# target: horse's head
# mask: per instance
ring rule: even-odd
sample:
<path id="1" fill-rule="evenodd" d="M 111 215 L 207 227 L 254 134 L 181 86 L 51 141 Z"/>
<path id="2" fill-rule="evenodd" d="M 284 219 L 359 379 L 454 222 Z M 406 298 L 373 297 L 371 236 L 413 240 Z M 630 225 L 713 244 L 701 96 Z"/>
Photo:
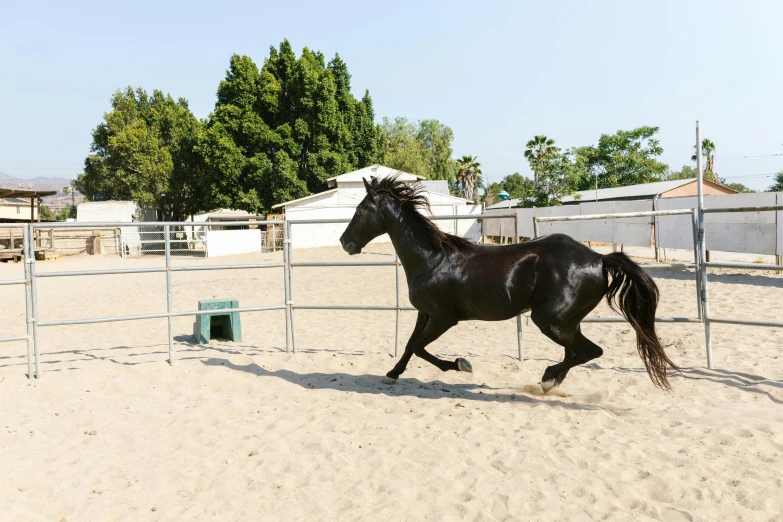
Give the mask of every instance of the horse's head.
<path id="1" fill-rule="evenodd" d="M 352 219 L 340 239 L 341 244 L 346 252 L 351 255 L 358 254 L 370 241 L 386 232 L 386 228 L 383 215 L 380 206 L 380 196 L 367 181 L 363 179 L 367 194 L 358 206 Z"/>

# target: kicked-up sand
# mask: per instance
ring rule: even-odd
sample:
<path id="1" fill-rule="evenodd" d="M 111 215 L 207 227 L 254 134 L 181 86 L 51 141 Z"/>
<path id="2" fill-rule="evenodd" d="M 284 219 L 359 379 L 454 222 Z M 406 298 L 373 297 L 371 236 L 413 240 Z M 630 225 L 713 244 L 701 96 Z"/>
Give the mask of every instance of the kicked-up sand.
<path id="1" fill-rule="evenodd" d="M 733 325 L 713 325 L 714 370 L 707 370 L 702 324 L 659 324 L 658 330 L 669 356 L 684 369 L 671 377 L 673 392 L 654 389 L 635 350 L 634 333 L 627 323 L 585 324 L 582 331 L 606 350 L 602 358 L 572 370 L 563 385 L 544 396 L 538 383 L 546 367 L 562 359 L 562 351 L 524 318 L 525 360 L 518 362 L 514 321 L 460 323 L 429 347 L 444 358 L 467 357 L 475 373 L 443 373 L 416 357 L 395 386 L 383 385 L 380 378 L 394 365 L 395 312 L 296 311 L 297 354 L 286 354 L 284 312 L 242 313 L 243 342 L 214 341 L 208 346 L 194 345 L 192 318 L 174 319 L 175 363 L 169 367 L 166 319 L 41 328 L 41 379 L 28 381 L 25 342 L 0 343 L 0 521 L 273 520 L 448 520 L 647 521 L 783 520 L 783 331 Z M 39 279 L 40 320 L 163 312 L 167 309 L 164 273 Z M 293 299 L 300 304 L 395 304 L 393 267 L 296 268 Z M 283 304 L 282 269 L 173 273 L 175 311 L 195 310 L 199 299 L 234 296 L 242 306 Z M 771 273 L 713 273 L 710 278 L 711 311 L 716 315 L 780 321 L 783 279 Z M 659 316 L 694 316 L 696 293 L 692 271 L 655 272 L 662 296 Z M 38 264 L 38 271 L 159 266 L 163 260 L 80 257 Z M 0 336 L 21 335 L 25 332 L 23 288 L 2 286 Z M 176 259 L 175 264 L 221 264 L 282 260 L 280 253 L 213 259 Z M 294 251 L 295 260 L 349 260 L 338 247 Z M 390 245 L 371 245 L 357 260 L 392 260 Z M 401 350 L 416 321 L 414 312 L 402 312 Z M 1 264 L 0 279 L 20 279 L 22 265 Z M 593 315 L 612 314 L 603 303 Z"/>

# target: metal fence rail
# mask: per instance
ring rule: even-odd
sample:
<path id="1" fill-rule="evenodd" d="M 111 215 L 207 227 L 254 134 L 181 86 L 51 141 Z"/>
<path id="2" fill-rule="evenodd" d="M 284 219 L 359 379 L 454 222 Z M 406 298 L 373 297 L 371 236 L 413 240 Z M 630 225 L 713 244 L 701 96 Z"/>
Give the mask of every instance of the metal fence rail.
<path id="1" fill-rule="evenodd" d="M 539 237 L 539 222 L 570 221 L 576 221 L 606 219 L 615 219 L 662 216 L 691 215 L 692 223 L 694 254 L 694 263 L 643 264 L 639 266 L 648 270 L 691 268 L 695 269 L 695 279 L 697 290 L 696 303 L 697 317 L 656 317 L 655 322 L 702 323 L 701 292 L 701 274 L 699 267 L 698 213 L 696 209 L 678 209 L 674 210 L 650 211 L 626 213 L 564 216 L 533 217 L 534 230 L 535 238 Z M 595 323 L 604 322 L 625 322 L 623 317 L 587 317 L 582 321 Z"/>
<path id="2" fill-rule="evenodd" d="M 284 268 L 287 274 L 287 262 L 228 265 L 182 266 L 171 266 L 171 244 L 180 240 L 171 238 L 177 231 L 172 231 L 172 226 L 181 227 L 183 222 L 164 222 L 153 225 L 162 228 L 163 253 L 165 257 L 165 267 L 67 271 L 36 273 L 35 260 L 32 254 L 34 230 L 41 227 L 53 229 L 86 228 L 126 228 L 138 227 L 140 223 L 63 223 L 29 224 L 25 229 L 25 269 L 26 279 L 20 282 L 28 285 L 27 308 L 31 333 L 26 336 L 17 336 L 1 340 L 31 340 L 33 347 L 28 349 L 28 378 L 41 377 L 38 327 L 79 325 L 167 318 L 168 325 L 168 362 L 172 365 L 174 360 L 173 333 L 173 318 L 180 317 L 213 314 L 215 310 L 189 311 L 173 311 L 172 273 L 178 272 L 275 268 Z M 72 319 L 41 320 L 37 299 L 37 279 L 48 278 L 125 274 L 140 274 L 142 273 L 166 273 L 166 282 L 167 312 L 157 313 Z M 280 220 L 212 222 L 197 223 L 199 227 L 238 226 L 280 224 Z M 289 309 L 285 300 L 282 304 L 267 306 L 249 306 L 236 308 L 220 309 L 219 313 L 252 312 Z M 288 294 L 288 278 L 284 277 L 284 282 L 286 301 Z M 287 327 L 286 346 L 289 351 L 288 331 Z M 31 368 L 34 360 L 35 371 Z"/>
<path id="3" fill-rule="evenodd" d="M 721 268 L 755 270 L 772 271 L 783 271 L 783 265 L 775 264 L 736 263 L 720 262 L 710 262 L 705 259 L 702 264 L 704 274 L 703 278 L 704 282 L 703 301 L 705 329 L 705 333 L 708 352 L 708 367 L 712 369 L 712 357 L 711 323 L 743 325 L 762 327 L 783 328 L 783 322 L 777 321 L 761 321 L 730 317 L 713 317 L 709 311 L 709 295 L 707 291 L 706 272 L 707 268 Z M 702 214 L 715 213 L 758 212 L 783 211 L 783 205 L 773 206 L 741 207 L 732 208 L 728 207 L 702 208 Z"/>
<path id="4" fill-rule="evenodd" d="M 278 305 L 240 307 L 220 310 L 221 313 L 285 310 L 286 351 L 297 351 L 295 310 L 363 310 L 396 312 L 394 352 L 398 356 L 400 337 L 400 312 L 417 310 L 411 306 L 402 306 L 400 300 L 401 263 L 396 255 L 394 261 L 336 262 L 294 262 L 292 250 L 293 225 L 349 223 L 349 218 L 336 219 L 223 221 L 197 223 L 169 222 L 141 225 L 161 227 L 165 267 L 102 270 L 83 270 L 36 273 L 35 236 L 37 229 L 131 228 L 139 227 L 141 223 L 31 223 L 21 227 L 17 224 L 0 224 L 0 229 L 22 229 L 24 269 L 24 279 L 0 280 L 0 286 L 25 285 L 26 334 L 0 337 L 0 342 L 27 341 L 28 378 L 41 378 L 41 366 L 38 327 L 91 324 L 167 318 L 168 324 L 168 363 L 174 364 L 173 330 L 173 318 L 203 315 L 216 311 L 173 311 L 172 274 L 176 272 L 283 268 L 284 300 Z M 120 316 L 41 320 L 38 303 L 37 282 L 39 278 L 49 278 L 144 273 L 166 273 L 166 312 Z M 711 323 L 783 328 L 783 322 L 750 320 L 727 317 L 713 317 L 709 311 L 707 268 L 722 268 L 783 271 L 783 265 L 773 264 L 706 262 L 704 213 L 783 211 L 783 206 L 771 206 L 704 209 L 703 204 L 701 165 L 699 160 L 699 205 L 694 209 L 686 209 L 591 215 L 533 217 L 534 237 L 539 237 L 539 222 L 634 218 L 641 217 L 691 215 L 694 251 L 694 262 L 639 265 L 648 270 L 694 269 L 697 289 L 697 317 L 657 317 L 655 322 L 678 323 L 704 323 L 707 351 L 707 366 L 712 369 Z M 182 240 L 171 235 L 179 232 L 171 228 L 198 227 L 252 226 L 272 225 L 281 227 L 283 263 L 258 263 L 229 265 L 171 266 L 172 245 Z M 395 266 L 395 305 L 340 305 L 294 304 L 294 268 L 345 267 L 352 266 Z M 433 220 L 457 220 L 514 219 L 514 242 L 519 241 L 519 215 L 515 213 L 497 214 L 432 216 Z M 517 316 L 518 355 L 521 361 L 524 353 L 521 322 L 521 316 Z M 587 317 L 583 322 L 625 322 L 623 317 Z"/>

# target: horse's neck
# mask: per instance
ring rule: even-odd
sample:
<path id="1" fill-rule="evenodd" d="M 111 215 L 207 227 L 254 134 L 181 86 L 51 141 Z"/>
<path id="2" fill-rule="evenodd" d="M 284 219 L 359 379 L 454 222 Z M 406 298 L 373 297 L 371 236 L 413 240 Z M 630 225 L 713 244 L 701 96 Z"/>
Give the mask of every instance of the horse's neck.
<path id="1" fill-rule="evenodd" d="M 433 247 L 427 233 L 419 223 L 407 216 L 405 211 L 395 205 L 387 204 L 383 209 L 387 232 L 390 237 L 399 258 L 404 268 L 408 278 L 418 274 L 431 270 L 433 264 L 440 257 L 441 252 Z"/>

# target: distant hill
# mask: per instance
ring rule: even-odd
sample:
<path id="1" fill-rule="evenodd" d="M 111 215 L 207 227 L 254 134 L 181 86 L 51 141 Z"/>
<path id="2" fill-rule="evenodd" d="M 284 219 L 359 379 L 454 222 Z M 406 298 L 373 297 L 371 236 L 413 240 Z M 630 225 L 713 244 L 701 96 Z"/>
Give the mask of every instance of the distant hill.
<path id="1" fill-rule="evenodd" d="M 51 177 L 19 178 L 0 172 L 0 187 L 9 188 L 19 188 L 46 191 L 56 190 L 59 194 L 43 198 L 43 204 L 48 206 L 54 209 L 66 206 L 71 204 L 72 198 L 70 194 L 66 197 L 62 190 L 65 187 L 70 186 L 70 180 L 62 177 Z M 77 205 L 85 199 L 81 194 L 77 193 L 74 199 Z"/>
<path id="2" fill-rule="evenodd" d="M 5 173 L 0 172 L 0 186 L 10 188 L 27 188 L 31 183 L 34 189 L 43 190 L 56 190 L 61 191 L 63 187 L 69 186 L 71 180 L 60 177 L 37 177 L 28 179 L 15 177 Z"/>

